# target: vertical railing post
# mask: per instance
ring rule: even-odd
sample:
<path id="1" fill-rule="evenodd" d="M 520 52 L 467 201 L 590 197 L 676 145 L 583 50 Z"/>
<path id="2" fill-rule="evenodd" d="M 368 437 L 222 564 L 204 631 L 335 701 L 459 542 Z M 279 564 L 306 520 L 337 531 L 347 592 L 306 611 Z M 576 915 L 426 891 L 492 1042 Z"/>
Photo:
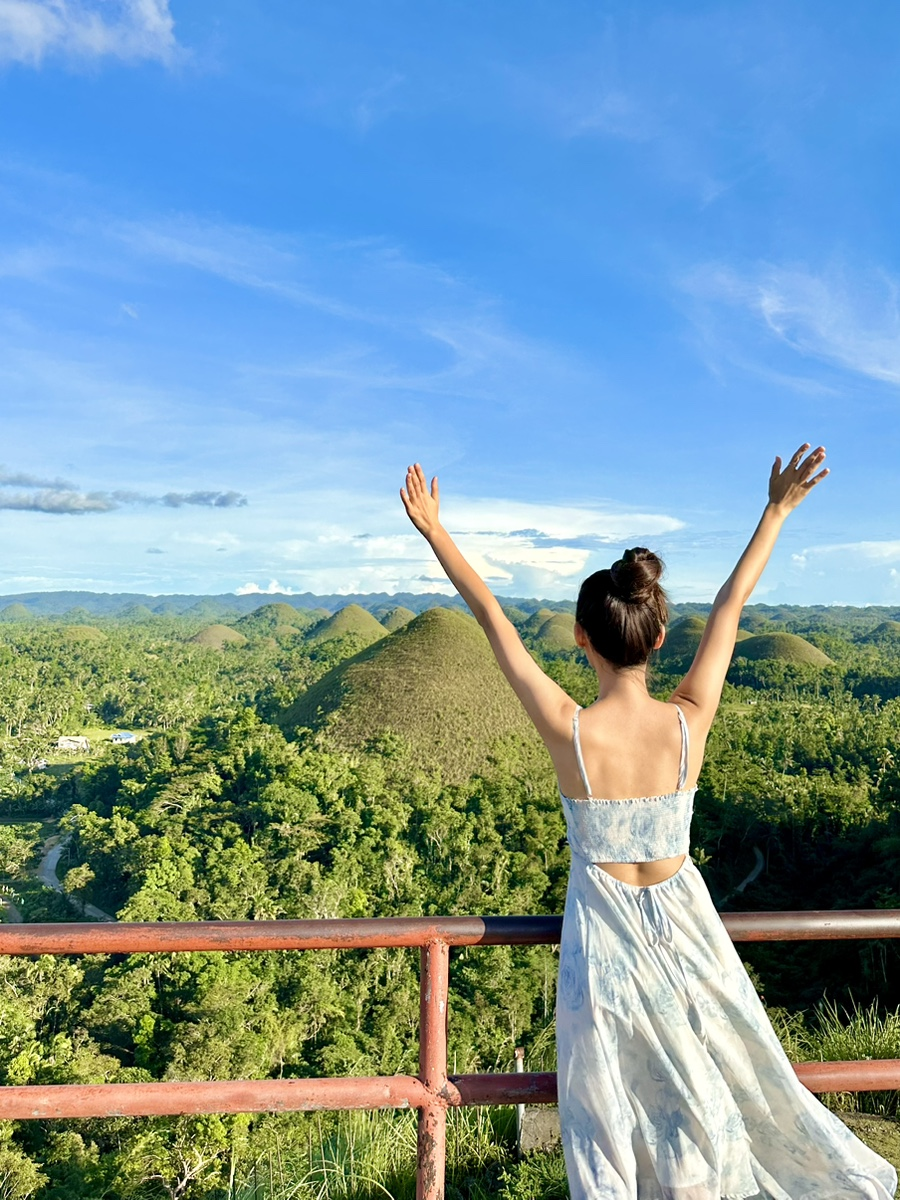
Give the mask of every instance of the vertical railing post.
<path id="1" fill-rule="evenodd" d="M 447 1082 L 447 1016 L 449 973 L 449 948 L 447 943 L 436 939 L 426 943 L 421 951 L 420 996 L 420 1051 L 419 1055 L 420 1077 L 430 1095 L 430 1102 L 419 1110 L 416 1200 L 444 1200 L 446 1161 L 446 1128 L 447 1110 L 444 1092 Z"/>

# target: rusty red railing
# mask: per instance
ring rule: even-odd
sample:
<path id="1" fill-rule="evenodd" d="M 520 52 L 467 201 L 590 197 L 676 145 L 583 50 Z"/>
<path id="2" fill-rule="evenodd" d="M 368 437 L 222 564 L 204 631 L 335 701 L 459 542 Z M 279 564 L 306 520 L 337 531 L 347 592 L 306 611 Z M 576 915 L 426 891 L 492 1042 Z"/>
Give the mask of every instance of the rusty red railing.
<path id="1" fill-rule="evenodd" d="M 447 1028 L 451 946 L 557 944 L 561 931 L 560 917 L 451 917 L 288 921 L 115 924 L 45 924 L 0 926 L 0 953 L 16 955 L 210 951 L 255 951 L 419 947 L 421 952 L 419 1076 L 408 1076 L 147 1083 L 137 1084 L 21 1086 L 0 1088 L 0 1119 L 21 1119 L 394 1108 L 418 1109 L 417 1200 L 444 1200 L 447 1109 L 458 1106 L 555 1102 L 557 1081 L 553 1073 L 447 1075 Z M 733 941 L 900 938 L 899 909 L 722 914 Z M 900 1089 L 899 1059 L 795 1064 L 798 1077 L 813 1092 Z"/>

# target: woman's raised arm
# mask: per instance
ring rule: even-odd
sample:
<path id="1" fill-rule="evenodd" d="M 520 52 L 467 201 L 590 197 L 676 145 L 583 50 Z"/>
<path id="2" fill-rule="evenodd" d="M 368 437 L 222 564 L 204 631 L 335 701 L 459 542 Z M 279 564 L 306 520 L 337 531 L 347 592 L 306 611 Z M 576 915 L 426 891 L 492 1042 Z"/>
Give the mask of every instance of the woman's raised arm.
<path id="1" fill-rule="evenodd" d="M 548 677 L 533 659 L 494 595 L 465 558 L 439 520 L 439 491 L 437 477 L 433 477 L 430 490 L 420 463 L 408 468 L 405 488 L 400 488 L 400 495 L 410 520 L 426 539 L 450 579 L 485 632 L 500 667 L 545 742 L 565 736 L 571 722 L 573 702 L 561 687 Z"/>
<path id="2" fill-rule="evenodd" d="M 780 456 L 775 458 L 769 481 L 769 499 L 756 529 L 733 571 L 717 595 L 691 667 L 671 697 L 673 701 L 692 706 L 697 715 L 696 725 L 705 732 L 712 725 L 734 649 L 740 616 L 769 559 L 785 519 L 829 472 L 827 468 L 817 471 L 825 457 L 825 449 L 820 446 L 803 458 L 809 447 L 807 443 L 799 447 L 783 471 Z"/>

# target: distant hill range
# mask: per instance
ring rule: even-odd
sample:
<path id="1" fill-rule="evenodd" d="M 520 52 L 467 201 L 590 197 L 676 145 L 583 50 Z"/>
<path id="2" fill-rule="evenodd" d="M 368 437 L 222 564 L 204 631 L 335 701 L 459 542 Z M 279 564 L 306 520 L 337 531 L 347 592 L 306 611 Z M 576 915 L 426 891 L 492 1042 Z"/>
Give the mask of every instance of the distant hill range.
<path id="1" fill-rule="evenodd" d="M 45 616 L 66 616 L 71 622 L 85 623 L 88 617 L 118 617 L 143 621 L 157 615 L 188 615 L 215 623 L 228 623 L 250 615 L 260 608 L 277 606 L 276 625 L 304 627 L 310 625 L 310 610 L 318 610 L 314 619 L 329 616 L 351 605 L 364 609 L 389 630 L 398 628 L 423 611 L 437 607 L 467 611 L 460 596 L 441 593 L 282 594 L 266 593 L 202 595 L 178 594 L 101 593 L 84 591 L 48 591 L 0 595 L 0 622 Z M 871 640 L 893 642 L 900 627 L 900 609 L 887 607 L 815 606 L 748 604 L 742 624 L 751 633 L 755 624 L 808 622 L 824 628 L 844 623 L 871 631 L 874 622 L 882 622 Z M 500 596 L 502 605 L 517 617 L 535 617 L 525 630 L 534 635 L 558 613 L 574 613 L 575 601 Z M 709 615 L 710 604 L 687 603 L 670 605 L 671 623 L 680 618 Z M 568 627 L 557 620 L 543 634 L 562 648 L 571 644 Z M 241 625 L 244 634 L 263 632 L 251 626 Z M 287 610 L 306 610 L 299 618 L 292 618 Z"/>
<path id="2" fill-rule="evenodd" d="M 460 596 L 440 593 L 388 593 L 315 595 L 311 593 L 289 594 L 266 593 L 203 595 L 178 594 L 152 595 L 132 593 L 99 593 L 83 591 L 46 591 L 0 596 L 0 619 L 15 620 L 31 616 L 67 616 L 77 609 L 79 617 L 90 616 L 146 618 L 152 615 L 179 615 L 184 614 L 216 620 L 245 616 L 264 606 L 309 610 L 326 610 L 322 615 L 330 615 L 350 605 L 358 605 L 379 620 L 401 610 L 398 626 L 423 611 L 435 607 L 466 609 Z M 551 606 L 553 611 L 574 611 L 574 602 L 504 597 L 501 602 L 531 613 L 544 606 Z"/>

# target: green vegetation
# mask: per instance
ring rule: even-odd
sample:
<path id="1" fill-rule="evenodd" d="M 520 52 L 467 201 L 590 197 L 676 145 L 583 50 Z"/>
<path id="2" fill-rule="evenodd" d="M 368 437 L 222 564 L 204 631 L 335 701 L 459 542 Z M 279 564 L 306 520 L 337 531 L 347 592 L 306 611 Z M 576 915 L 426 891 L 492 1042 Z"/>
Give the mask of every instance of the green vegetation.
<path id="1" fill-rule="evenodd" d="M 408 624 L 416 615 L 411 610 L 402 606 L 399 606 L 388 610 L 381 619 L 381 623 L 388 631 L 392 633 Z"/>
<path id="2" fill-rule="evenodd" d="M 696 651 L 702 637 L 706 623 L 705 618 L 693 615 L 678 619 L 668 628 L 666 638 L 659 652 L 660 661 L 675 661 L 690 660 Z"/>
<path id="3" fill-rule="evenodd" d="M 828 666 L 832 661 L 828 655 L 798 635 L 790 633 L 771 633 L 753 635 L 742 640 L 737 643 L 734 656 L 752 660 L 769 660 L 817 666 Z"/>
<path id="4" fill-rule="evenodd" d="M 449 609 L 430 609 L 392 635 L 337 665 L 278 718 L 286 731 L 298 726 L 327 729 L 329 742 L 349 752 L 387 735 L 400 735 L 416 758 L 439 768 L 447 779 L 460 783 L 484 768 L 498 745 L 505 739 L 517 738 L 527 747 L 538 747 L 536 734 L 495 662 L 484 635 L 472 617 Z"/>
<path id="5" fill-rule="evenodd" d="M 246 644 L 247 638 L 237 630 L 225 625 L 215 624 L 205 628 L 189 639 L 193 643 L 218 650 L 222 650 L 227 644 L 240 645 Z"/>
<path id="6" fill-rule="evenodd" d="M 263 636 L 289 636 L 304 632 L 321 621 L 323 613 L 304 609 L 299 609 L 283 603 L 266 604 L 240 619 L 236 624 L 236 628 L 249 638 Z"/>
<path id="7" fill-rule="evenodd" d="M 355 604 L 350 604 L 333 615 L 323 620 L 312 629 L 308 637 L 310 644 L 316 644 L 340 638 L 353 637 L 363 645 L 368 645 L 386 636 L 387 630 L 366 610 Z"/>
<path id="8" fill-rule="evenodd" d="M 63 839 L 57 875 L 68 895 L 133 921 L 562 911 L 567 874 L 565 831 L 550 764 L 472 618 L 456 607 L 393 615 L 383 596 L 372 605 L 394 632 L 354 603 L 333 616 L 278 601 L 242 611 L 237 597 L 187 604 L 169 615 L 131 597 L 115 617 L 91 613 L 0 621 L 0 897 L 27 920 L 77 920 L 77 904 L 41 885 L 35 871 L 50 838 Z M 894 611 L 754 608 L 749 608 L 696 796 L 692 851 L 720 910 L 900 907 L 897 870 L 900 842 L 900 648 Z M 415 1072 L 418 958 L 404 950 L 294 954 L 199 954 L 59 959 L 0 959 L 0 1072 L 14 1084 Z M 288 1200 L 413 1200 L 414 1114 L 351 1114 L 16 1123 L 0 1131 L 0 1196 L 56 1200 Z M 837 941 L 739 944 L 788 1054 L 797 1059 L 900 1056 L 900 943 Z M 452 953 L 451 1059 L 457 1071 L 510 1069 L 516 1044 L 535 1070 L 553 1066 L 554 948 L 471 947 Z M 448 1198 L 550 1200 L 567 1195 L 560 1154 L 513 1158 L 513 1109 L 452 1113 Z M 521 601 L 509 608 L 534 656 L 583 704 L 593 700 L 594 676 L 571 641 L 572 613 Z M 825 1098 L 888 1157 L 897 1152 L 898 1093 L 859 1093 Z M 654 688 L 667 694 L 703 632 L 704 613 L 682 608 L 654 668 Z M 55 751 L 62 734 L 88 736 L 88 752 Z M 108 739 L 117 728 L 136 732 L 136 744 L 113 746 Z M 765 866 L 750 882 L 759 850 Z"/>
<path id="9" fill-rule="evenodd" d="M 15 603 L 4 606 L 0 611 L 0 621 L 14 621 L 29 620 L 33 617 L 28 609 L 20 603 Z"/>
<path id="10" fill-rule="evenodd" d="M 572 616 L 568 614 L 556 613 L 542 624 L 536 634 L 536 640 L 549 654 L 557 651 L 574 649 L 575 645 Z"/>

